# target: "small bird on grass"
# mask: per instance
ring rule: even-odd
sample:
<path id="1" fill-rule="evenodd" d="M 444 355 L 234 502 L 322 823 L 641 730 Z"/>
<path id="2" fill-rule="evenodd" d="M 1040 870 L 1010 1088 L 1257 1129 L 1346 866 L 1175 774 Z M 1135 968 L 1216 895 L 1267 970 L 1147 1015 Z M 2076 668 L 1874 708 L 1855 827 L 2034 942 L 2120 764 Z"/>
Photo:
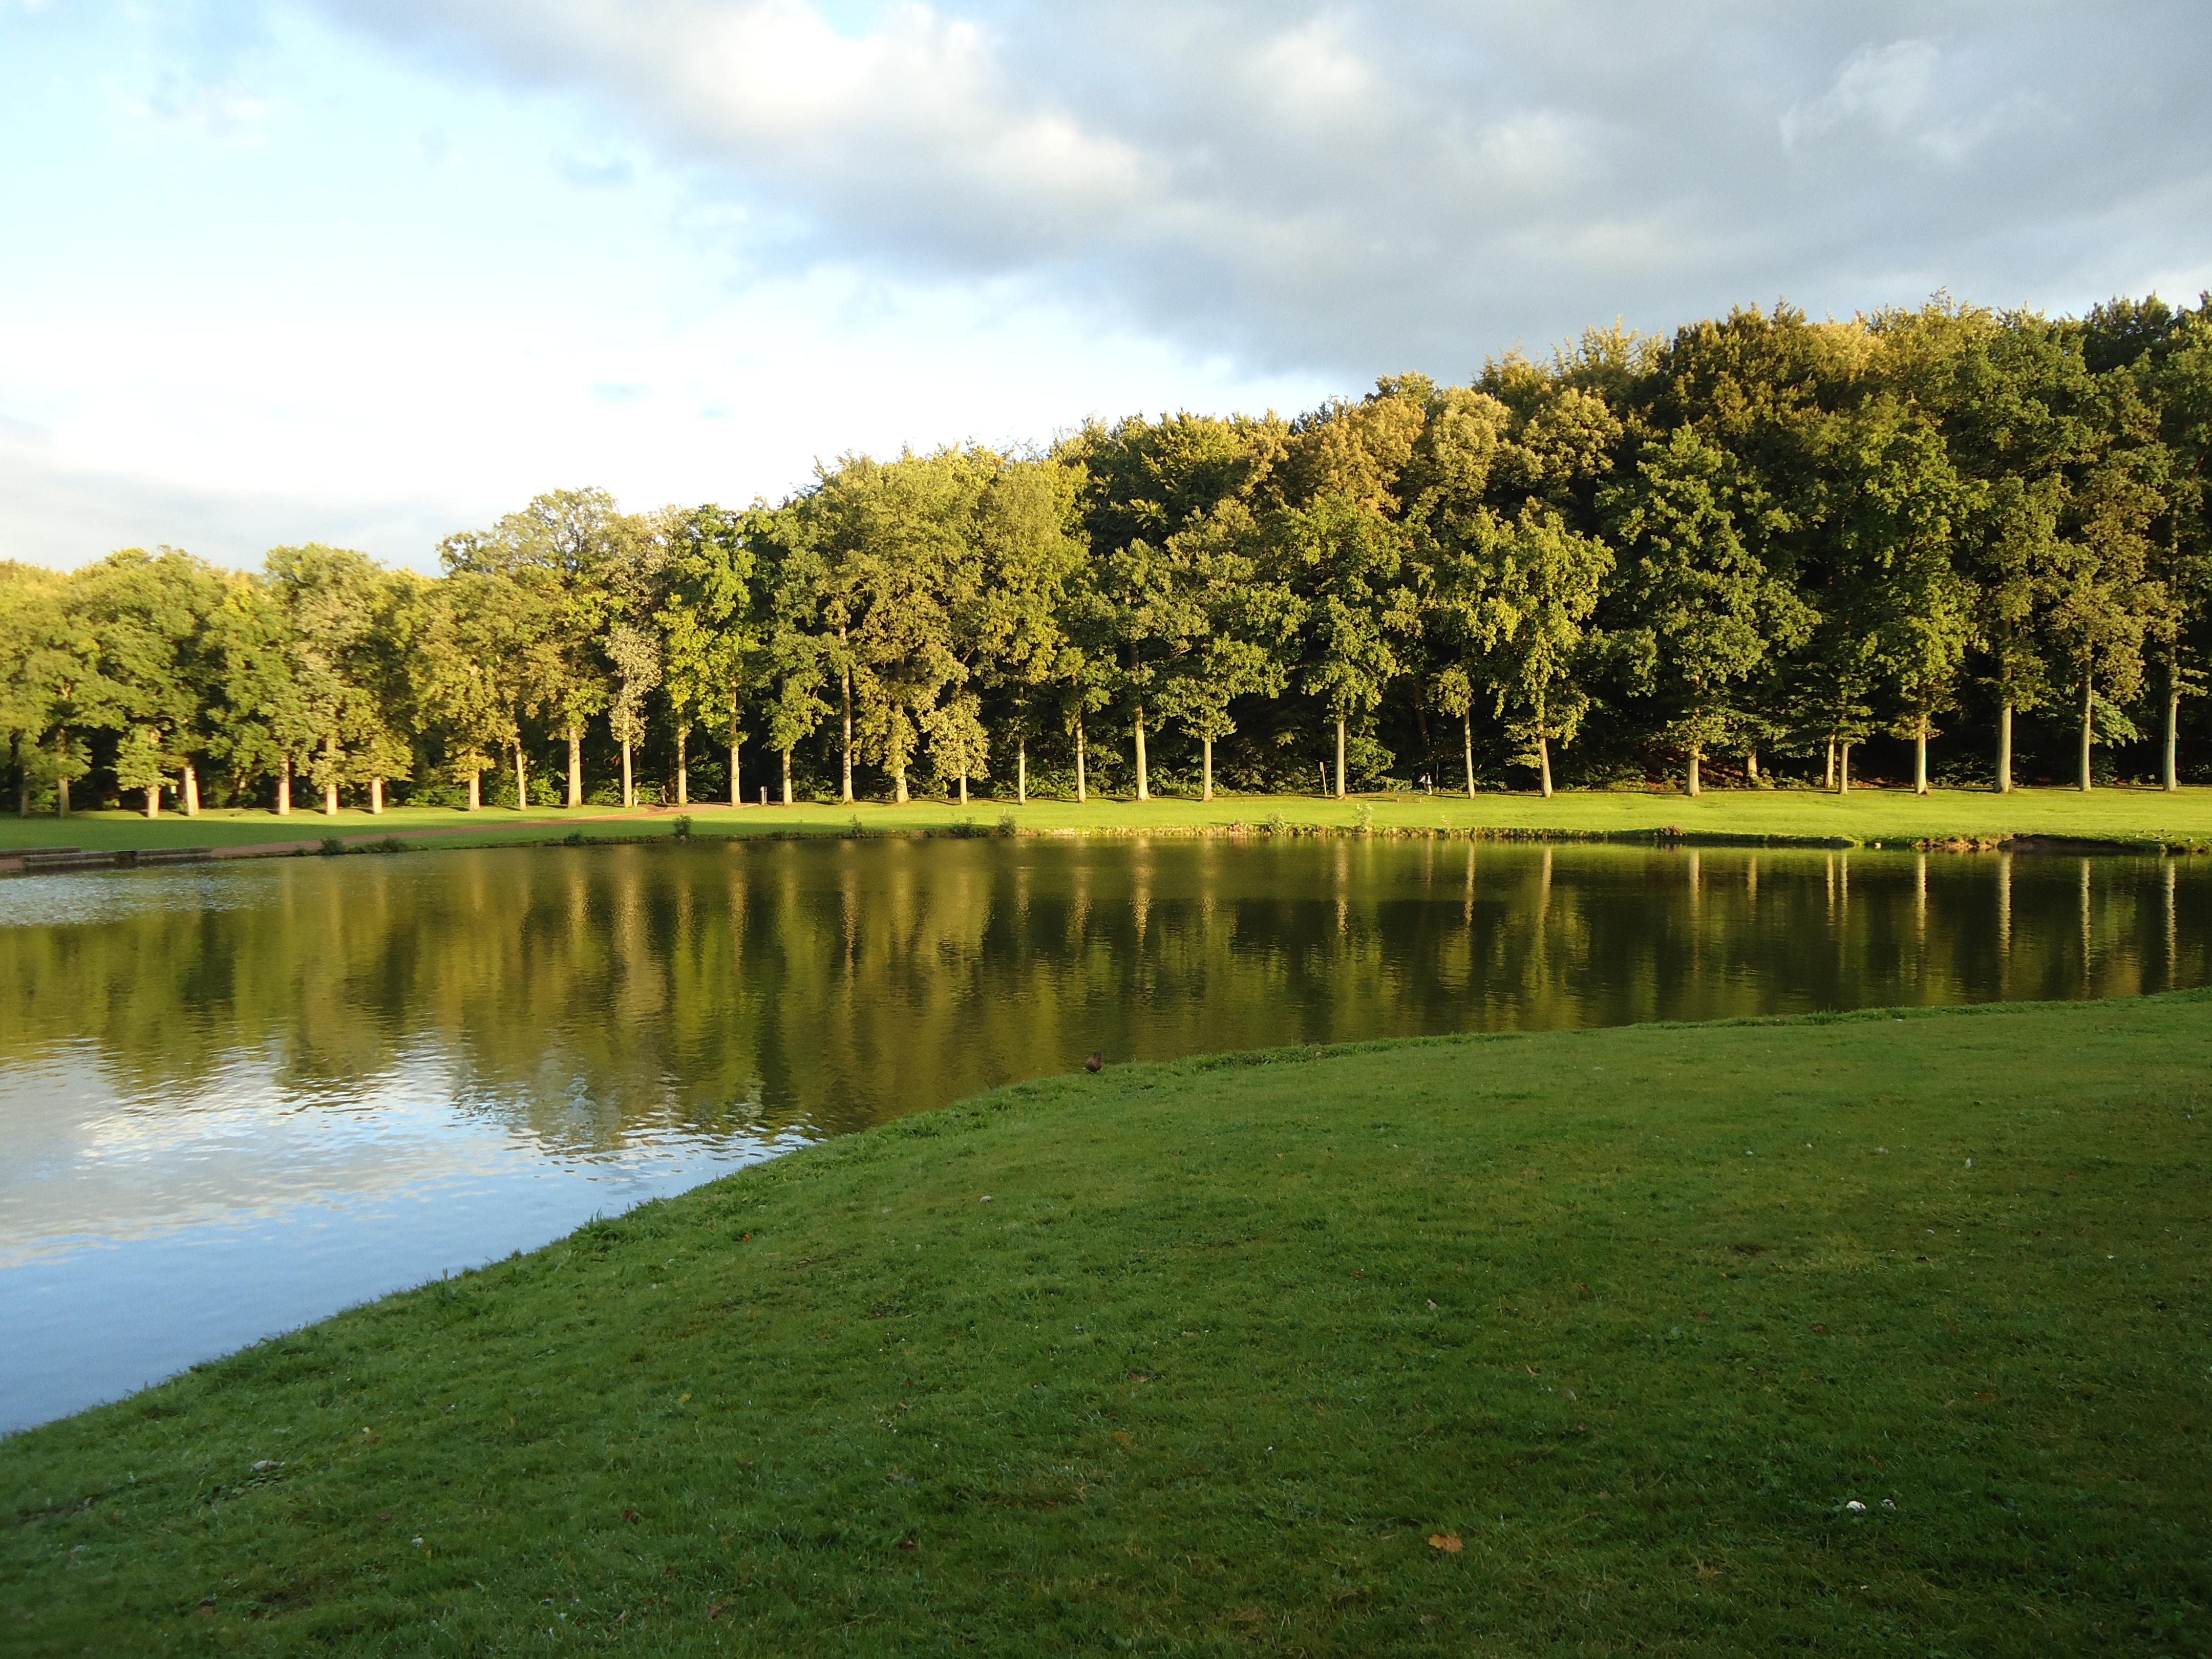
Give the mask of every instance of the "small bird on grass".
<path id="1" fill-rule="evenodd" d="M 1102 1051 L 1094 1051 L 1084 1060 L 1085 1067 L 1087 1072 L 1094 1073 L 1100 1072 L 1103 1068 L 1104 1062 Z"/>

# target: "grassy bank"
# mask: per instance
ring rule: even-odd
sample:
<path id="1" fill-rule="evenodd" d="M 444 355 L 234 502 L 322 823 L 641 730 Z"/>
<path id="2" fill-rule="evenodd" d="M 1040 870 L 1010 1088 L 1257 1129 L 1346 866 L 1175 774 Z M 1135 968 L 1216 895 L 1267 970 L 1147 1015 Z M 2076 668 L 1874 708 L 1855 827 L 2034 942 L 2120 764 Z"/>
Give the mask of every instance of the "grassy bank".
<path id="1" fill-rule="evenodd" d="M 8 1652 L 424 1653 L 1363 1652 L 2203 1652 L 2212 1642 L 2207 1245 L 2212 999 L 2134 1001 L 1450 1040 L 1082 1073 L 1022 1086 L 790 1157 L 464 1279 L 386 1299 L 112 1406 L 0 1443 Z"/>
<path id="2" fill-rule="evenodd" d="M 1341 802 L 1315 796 L 1225 797 L 1208 804 L 1177 799 L 1011 803 L 979 799 L 965 808 L 948 802 L 689 808 L 699 834 L 844 833 L 856 822 L 872 831 L 997 826 L 1006 817 L 1025 832 L 1188 831 L 1235 823 L 1390 830 L 1479 830 L 1576 836 L 1637 835 L 1674 828 L 1692 835 L 1856 842 L 2049 837 L 2173 845 L 2212 845 L 2212 789 L 2194 787 L 2170 793 L 2150 790 L 2021 790 L 2006 796 L 1983 790 L 1938 790 L 1923 798 L 1902 791 L 1856 789 L 1848 796 L 1802 790 L 1711 791 L 1694 800 L 1675 793 L 1615 792 L 1560 794 L 1549 800 L 1533 794 L 1372 796 Z M 125 812 L 80 813 L 67 820 L 0 818 L 0 851 L 68 843 L 100 850 L 191 846 L 240 847 L 398 836 L 433 844 L 483 845 L 577 834 L 590 837 L 666 833 L 673 811 L 586 807 L 577 811 L 490 809 L 474 814 L 443 808 L 396 809 L 377 817 L 349 810 L 335 816 L 231 810 L 149 821 Z"/>

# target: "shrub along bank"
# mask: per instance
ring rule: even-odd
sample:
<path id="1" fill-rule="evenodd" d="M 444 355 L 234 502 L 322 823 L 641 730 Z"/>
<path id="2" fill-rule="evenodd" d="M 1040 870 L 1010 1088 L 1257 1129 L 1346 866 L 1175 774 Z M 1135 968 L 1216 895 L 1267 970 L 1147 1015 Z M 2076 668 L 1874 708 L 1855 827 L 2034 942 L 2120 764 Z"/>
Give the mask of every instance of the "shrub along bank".
<path id="1" fill-rule="evenodd" d="M 2212 1641 L 2205 1227 L 2212 1161 L 2212 999 L 2189 994 L 2137 1000 L 1440 1040 L 1121 1067 L 1027 1084 L 787 1157 L 465 1277 L 387 1298 L 0 1446 L 8 1652 L 2202 1652 Z"/>

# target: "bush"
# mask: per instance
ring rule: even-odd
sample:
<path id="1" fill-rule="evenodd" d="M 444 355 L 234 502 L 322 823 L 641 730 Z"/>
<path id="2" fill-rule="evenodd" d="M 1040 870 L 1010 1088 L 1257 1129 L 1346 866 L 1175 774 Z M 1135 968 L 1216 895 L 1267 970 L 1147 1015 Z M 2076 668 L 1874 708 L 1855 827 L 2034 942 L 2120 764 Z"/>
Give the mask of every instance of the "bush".
<path id="1" fill-rule="evenodd" d="M 434 779 L 416 786 L 410 790 L 407 804 L 410 805 L 459 808 L 466 806 L 467 797 L 465 785 L 446 779 Z"/>

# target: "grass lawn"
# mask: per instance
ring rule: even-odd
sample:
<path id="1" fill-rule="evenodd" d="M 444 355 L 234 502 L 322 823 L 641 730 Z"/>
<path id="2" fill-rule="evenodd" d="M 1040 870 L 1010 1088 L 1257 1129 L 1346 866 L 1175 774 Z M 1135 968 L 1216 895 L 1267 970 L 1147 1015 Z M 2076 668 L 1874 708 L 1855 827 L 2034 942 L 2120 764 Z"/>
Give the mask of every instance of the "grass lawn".
<path id="1" fill-rule="evenodd" d="M 1031 1083 L 793 1155 L 469 1276 L 386 1299 L 101 1409 L 1 1442 L 0 1650 L 58 1653 L 1171 1653 L 2203 1654 L 2212 1645 L 2211 998 L 2139 1000 L 1454 1039 L 1129 1067 Z"/>
<path id="2" fill-rule="evenodd" d="M 965 808 L 946 802 L 690 808 L 699 834 L 843 833 L 856 819 L 871 830 L 945 829 L 964 822 L 991 829 L 1008 814 L 1025 831 L 1085 833 L 1265 824 L 1276 814 L 1288 825 L 1358 828 L 1364 815 L 1376 830 L 1475 829 L 1629 835 L 1674 827 L 1695 834 L 1890 842 L 2030 836 L 2212 845 L 2212 787 L 2166 792 L 2146 789 L 2023 789 L 2004 797 L 1985 790 L 1939 790 L 1922 798 L 1904 791 L 1856 789 L 1848 796 L 1799 789 L 1710 791 L 1694 801 L 1677 793 L 1620 792 L 1562 793 L 1547 801 L 1534 794 L 1376 795 L 1340 802 L 1316 796 L 1224 797 L 1207 805 L 1184 799 L 1034 801 L 1024 806 L 980 798 Z M 453 845 L 480 845 L 576 833 L 589 836 L 665 833 L 674 811 L 587 807 L 577 811 L 489 809 L 474 815 L 447 808 L 399 808 L 375 817 L 350 809 L 331 819 L 313 811 L 223 811 L 149 821 L 123 811 L 81 812 L 66 820 L 0 818 L 0 851 L 64 844 L 100 848 L 313 843 L 329 835 L 356 840 L 394 835 Z"/>

